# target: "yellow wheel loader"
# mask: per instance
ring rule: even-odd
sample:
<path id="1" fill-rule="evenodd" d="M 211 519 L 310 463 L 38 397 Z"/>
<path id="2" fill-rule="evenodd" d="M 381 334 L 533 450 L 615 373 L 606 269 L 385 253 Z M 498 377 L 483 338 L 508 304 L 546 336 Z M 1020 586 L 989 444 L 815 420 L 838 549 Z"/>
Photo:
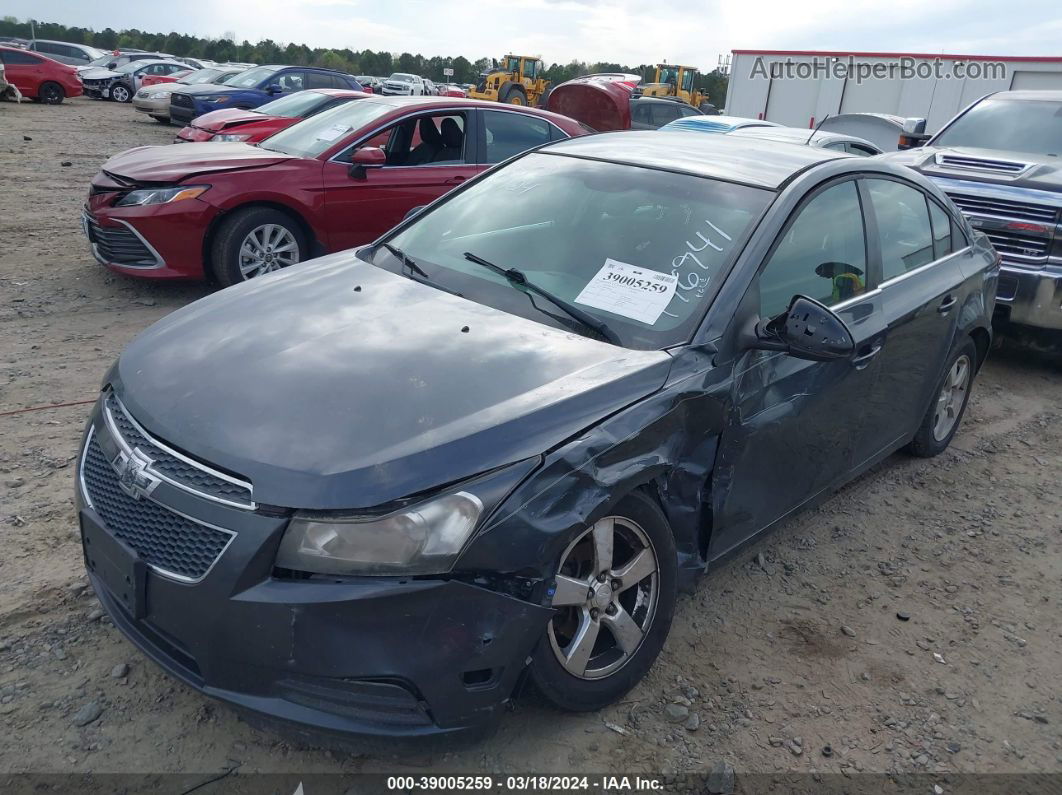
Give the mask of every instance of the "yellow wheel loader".
<path id="1" fill-rule="evenodd" d="M 651 83 L 642 84 L 641 91 L 644 96 L 659 97 L 674 97 L 699 109 L 708 101 L 709 97 L 693 87 L 700 71 L 695 67 L 664 64 L 657 64 L 654 79 Z"/>
<path id="2" fill-rule="evenodd" d="M 539 106 L 549 87 L 549 82 L 540 77 L 544 69 L 542 60 L 537 56 L 505 55 L 500 64 L 495 62 L 493 67 L 481 74 L 476 85 L 467 93 L 470 98 L 527 106 Z"/>

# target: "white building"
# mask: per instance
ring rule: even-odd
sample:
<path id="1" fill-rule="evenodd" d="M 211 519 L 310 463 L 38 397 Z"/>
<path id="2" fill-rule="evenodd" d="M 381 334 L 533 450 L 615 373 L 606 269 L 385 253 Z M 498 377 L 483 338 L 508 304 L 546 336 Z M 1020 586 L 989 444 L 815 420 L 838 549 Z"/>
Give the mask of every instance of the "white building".
<path id="1" fill-rule="evenodd" d="M 935 132 L 963 108 L 989 92 L 1013 89 L 1062 89 L 1062 57 L 1019 57 L 935 54 L 753 50 L 733 50 L 725 113 L 732 116 L 764 119 L 788 126 L 812 127 L 828 114 L 867 112 L 927 118 L 927 132 Z"/>

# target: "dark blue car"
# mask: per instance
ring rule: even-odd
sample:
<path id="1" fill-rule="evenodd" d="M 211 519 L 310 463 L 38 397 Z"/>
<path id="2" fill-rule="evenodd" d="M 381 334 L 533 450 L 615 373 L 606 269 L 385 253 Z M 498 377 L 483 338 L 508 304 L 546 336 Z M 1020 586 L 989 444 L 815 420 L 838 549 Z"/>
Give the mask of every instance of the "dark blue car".
<path id="1" fill-rule="evenodd" d="M 227 108 L 251 109 L 280 96 L 307 89 L 333 88 L 338 89 L 363 90 L 361 86 L 353 76 L 327 69 L 297 66 L 267 65 L 252 68 L 232 79 L 224 85 L 216 84 L 189 85 L 171 95 L 170 117 L 172 122 L 184 125 L 201 115 L 216 110 Z"/>

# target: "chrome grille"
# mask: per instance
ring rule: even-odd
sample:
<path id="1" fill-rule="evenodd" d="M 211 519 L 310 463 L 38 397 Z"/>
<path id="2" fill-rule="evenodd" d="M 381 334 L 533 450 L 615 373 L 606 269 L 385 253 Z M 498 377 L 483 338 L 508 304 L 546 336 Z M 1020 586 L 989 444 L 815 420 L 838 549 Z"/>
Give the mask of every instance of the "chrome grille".
<path id="1" fill-rule="evenodd" d="M 1022 235 L 1006 230 L 983 230 L 993 246 L 1001 255 L 1034 258 L 1043 258 L 1047 256 L 1048 248 L 1050 242 L 1047 238 Z"/>
<path id="2" fill-rule="evenodd" d="M 997 218 L 1016 219 L 1049 224 L 1054 224 L 1058 216 L 1058 209 L 1050 206 L 1026 203 L 991 197 L 948 192 L 949 197 L 964 213 Z"/>
<path id="3" fill-rule="evenodd" d="M 132 231 L 124 227 L 102 227 L 94 217 L 87 213 L 84 217 L 87 236 L 101 259 L 108 263 L 133 266 L 154 266 L 158 264 L 156 257 Z"/>
<path id="4" fill-rule="evenodd" d="M 234 534 L 195 522 L 171 511 L 150 499 L 132 497 L 119 486 L 118 476 L 95 437 L 95 432 L 90 432 L 82 464 L 81 477 L 89 503 L 102 520 L 109 532 L 133 549 L 145 563 L 161 574 L 186 581 L 197 581 L 205 575 L 224 551 Z"/>
<path id="5" fill-rule="evenodd" d="M 113 392 L 108 392 L 104 399 L 104 409 L 113 433 L 117 435 L 119 443 L 130 449 L 137 448 L 153 460 L 149 470 L 173 485 L 205 498 L 244 508 L 255 509 L 251 484 L 221 473 L 176 452 L 150 436 L 129 414 Z"/>
<path id="6" fill-rule="evenodd" d="M 1019 174 L 1028 168 L 1029 164 L 1021 162 L 982 158 L 967 157 L 940 153 L 935 158 L 937 165 L 958 169 L 984 171 L 996 173 Z"/>

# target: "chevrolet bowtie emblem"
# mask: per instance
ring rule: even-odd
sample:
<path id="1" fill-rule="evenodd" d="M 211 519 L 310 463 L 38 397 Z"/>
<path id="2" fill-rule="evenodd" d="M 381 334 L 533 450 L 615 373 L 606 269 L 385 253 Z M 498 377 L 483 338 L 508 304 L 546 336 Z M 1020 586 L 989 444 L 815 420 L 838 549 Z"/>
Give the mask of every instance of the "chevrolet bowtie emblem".
<path id="1" fill-rule="evenodd" d="M 118 483 L 124 492 L 136 499 L 150 495 L 161 481 L 147 470 L 153 461 L 137 447 L 130 455 L 123 451 L 111 462 L 118 476 Z"/>

